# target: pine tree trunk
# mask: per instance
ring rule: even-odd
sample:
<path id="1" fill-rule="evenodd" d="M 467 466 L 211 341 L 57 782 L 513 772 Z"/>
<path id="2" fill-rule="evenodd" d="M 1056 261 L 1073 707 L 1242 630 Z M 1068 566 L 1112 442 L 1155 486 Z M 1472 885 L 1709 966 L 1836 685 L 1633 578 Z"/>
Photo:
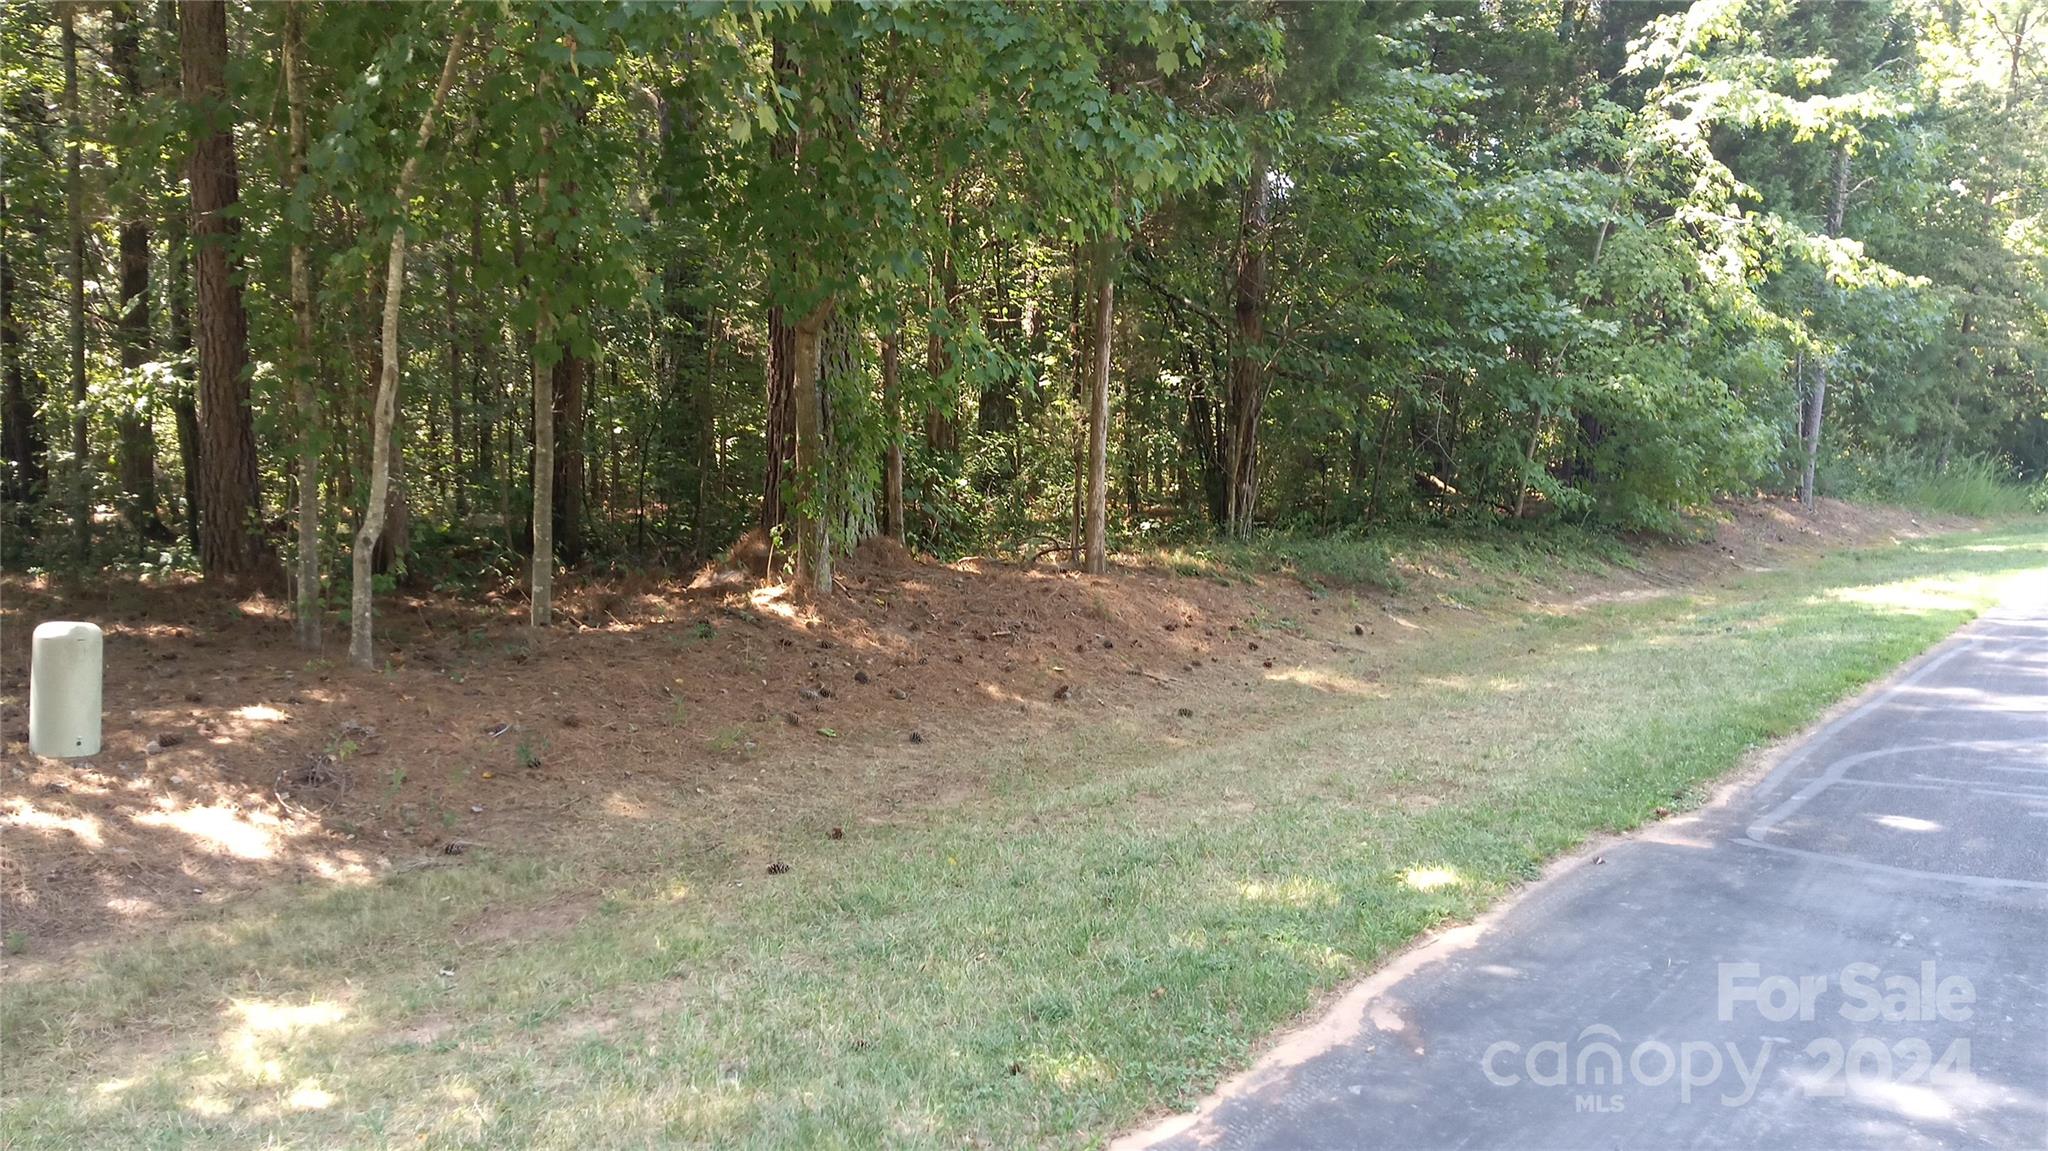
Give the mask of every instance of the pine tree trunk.
<path id="1" fill-rule="evenodd" d="M 415 148 L 402 166 L 393 201 L 400 220 L 394 228 L 388 256 L 382 318 L 380 371 L 372 418 L 372 458 L 367 499 L 352 551 L 350 662 L 365 668 L 374 667 L 372 555 L 384 530 L 391 487 L 393 444 L 400 371 L 399 321 L 403 294 L 406 233 L 404 215 L 421 157 L 432 137 L 434 123 L 452 84 L 468 30 L 460 27 L 453 34 L 436 89 L 421 122 Z"/>
<path id="2" fill-rule="evenodd" d="M 88 397 L 85 360 L 85 314 L 84 293 L 86 253 L 83 206 L 82 157 L 83 120 L 80 107 L 77 71 L 78 43 L 76 5 L 61 6 L 65 112 L 67 121 L 66 189 L 69 249 L 68 269 L 68 339 L 72 410 L 73 489 L 71 493 L 75 559 L 82 565 L 90 559 L 92 539 L 93 476 L 89 440 Z"/>
<path id="3" fill-rule="evenodd" d="M 1097 271 L 1087 452 L 1087 491 L 1085 513 L 1084 570 L 1090 574 L 1106 574 L 1107 443 L 1114 315 L 1114 281 L 1110 242 L 1102 241 L 1099 246 Z"/>
<path id="4" fill-rule="evenodd" d="M 180 35 L 183 97 L 195 121 L 189 164 L 199 377 L 198 415 L 201 437 L 198 455 L 202 569 L 209 578 L 241 579 L 255 572 L 260 555 L 260 491 L 247 370 L 247 319 L 242 294 L 240 263 L 234 251 L 240 233 L 238 177 L 226 80 L 228 45 L 225 0 L 180 0 Z"/>

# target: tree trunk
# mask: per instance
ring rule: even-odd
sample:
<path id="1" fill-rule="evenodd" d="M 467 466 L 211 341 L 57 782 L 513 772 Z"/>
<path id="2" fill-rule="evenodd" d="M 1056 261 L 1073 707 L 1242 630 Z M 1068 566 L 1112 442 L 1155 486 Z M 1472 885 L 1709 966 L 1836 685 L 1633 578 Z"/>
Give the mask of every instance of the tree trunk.
<path id="1" fill-rule="evenodd" d="M 1229 469 L 1224 445 L 1225 435 L 1216 404 L 1211 395 L 1211 373 L 1215 368 L 1214 358 L 1205 366 L 1199 346 L 1188 333 L 1183 338 L 1188 365 L 1187 425 L 1199 478 L 1203 505 L 1215 527 L 1228 530 L 1228 507 Z"/>
<path id="2" fill-rule="evenodd" d="M 618 527 L 618 432 L 624 429 L 617 423 L 622 417 L 598 421 L 598 429 L 604 438 L 604 459 L 590 460 L 590 492 L 585 503 L 594 508 L 604 508 L 604 526 L 609 529 Z M 612 398 L 612 413 L 622 409 L 618 399 L 618 356 L 605 356 L 604 361 L 604 394 Z M 598 399 L 590 396 L 590 412 L 598 411 Z"/>
<path id="3" fill-rule="evenodd" d="M 797 324 L 793 338 L 795 459 L 797 497 L 790 510 L 797 552 L 796 584 L 821 597 L 833 591 L 830 519 L 826 513 L 824 415 L 821 375 L 823 332 L 834 310 L 828 300 Z"/>
<path id="4" fill-rule="evenodd" d="M 788 322 L 783 307 L 770 307 L 768 316 L 766 450 L 763 498 L 759 520 L 762 530 L 771 532 L 785 520 L 788 510 L 784 492 L 785 477 L 795 456 L 795 329 Z"/>
<path id="5" fill-rule="evenodd" d="M 1816 481 L 1823 427 L 1825 403 L 1832 357 L 1817 356 L 1814 363 L 1814 381 L 1805 406 L 1802 432 L 1803 464 L 1799 495 L 1800 502 L 1811 510 L 1817 502 Z M 1838 239 L 1842 233 L 1850 175 L 1850 158 L 1846 145 L 1838 145 L 1834 156 L 1832 189 L 1825 223 L 1828 236 Z"/>
<path id="6" fill-rule="evenodd" d="M 0 501 L 8 509 L 8 521 L 0 527 L 10 553 L 19 549 L 33 525 L 34 507 L 41 498 L 46 480 L 45 463 L 46 448 L 38 408 L 31 395 L 29 370 L 23 357 L 23 333 L 15 314 L 17 289 L 7 225 L 12 218 L 0 193 L 0 377 L 4 377 L 4 397 L 0 397 L 0 482 Z"/>
<path id="7" fill-rule="evenodd" d="M 298 419 L 297 468 L 297 529 L 295 591 L 295 634 L 300 647 L 314 651 L 322 646 L 319 474 L 320 450 L 320 410 L 316 392 L 310 256 L 304 228 L 293 228 L 290 250 L 290 298 L 293 326 L 289 355 L 289 376 Z M 289 132 L 289 181 L 294 190 L 307 178 L 308 135 L 302 67 L 304 0 L 288 0 L 282 52 L 287 93 Z"/>
<path id="8" fill-rule="evenodd" d="M 371 569 L 373 576 L 391 575 L 395 584 L 403 585 L 410 582 L 412 574 L 408 561 L 410 554 L 410 483 L 405 445 L 405 421 L 400 411 L 395 413 L 390 435 L 389 474 L 385 503 L 385 517 L 382 531 L 373 547 Z"/>
<path id="9" fill-rule="evenodd" d="M 553 379 L 552 366 L 541 362 L 548 351 L 553 329 L 548 309 L 551 305 L 542 291 L 532 358 L 532 427 L 531 592 L 529 626 L 537 630 L 550 624 L 553 568 L 553 484 L 554 476 Z M 547 201 L 548 179 L 543 176 L 538 180 L 539 200 Z"/>
<path id="10" fill-rule="evenodd" d="M 372 554 L 384 529 L 391 482 L 393 438 L 399 383 L 399 321 L 403 293 L 406 233 L 404 215 L 421 157 L 431 139 L 435 120 L 453 83 L 468 29 L 459 26 L 452 36 L 438 83 L 418 130 L 416 145 L 402 167 L 393 200 L 399 218 L 393 231 L 388 257 L 382 319 L 381 366 L 372 419 L 372 455 L 368 497 L 352 551 L 352 582 L 350 659 L 357 667 L 374 667 Z"/>
<path id="11" fill-rule="evenodd" d="M 83 121 L 80 107 L 77 71 L 78 42 L 76 5 L 61 5 L 65 112 L 67 123 L 66 189 L 69 249 L 68 270 L 68 339 L 71 388 L 73 476 L 72 509 L 75 558 L 82 566 L 90 559 L 92 538 L 93 474 L 89 445 L 85 345 L 86 341 L 84 293 L 86 252 L 83 207 L 82 156 Z"/>
<path id="12" fill-rule="evenodd" d="M 1086 376 L 1092 359 L 1083 329 L 1082 310 L 1085 283 L 1094 273 L 1084 261 L 1082 246 L 1077 242 L 1070 247 L 1070 290 L 1068 332 L 1072 356 L 1070 377 L 1071 398 L 1078 413 L 1087 395 Z M 1073 478 L 1069 501 L 1067 558 L 1070 566 L 1078 566 L 1082 563 L 1086 460 L 1085 419 L 1071 428 L 1069 439 Z"/>
<path id="13" fill-rule="evenodd" d="M 193 373 L 194 342 L 190 318 L 189 241 L 179 215 L 174 213 L 166 229 L 172 233 L 167 239 L 172 261 L 168 327 L 169 350 L 175 364 L 176 384 L 172 399 L 182 480 L 183 523 L 187 541 L 196 554 L 201 548 L 199 476 L 202 439 L 195 396 L 196 385 Z"/>
<path id="14" fill-rule="evenodd" d="M 1535 473 L 1534 464 L 1543 426 L 1544 414 L 1540 407 L 1532 408 L 1532 424 L 1523 459 L 1523 471 L 1515 480 L 1515 495 L 1512 507 L 1513 518 L 1518 521 L 1523 518 L 1530 486 L 1530 477 Z"/>
<path id="15" fill-rule="evenodd" d="M 444 304 L 446 313 L 448 374 L 447 387 L 450 457 L 451 512 L 454 519 L 459 522 L 467 513 L 467 480 L 464 457 L 465 446 L 463 369 L 462 356 L 464 342 L 460 312 L 461 278 L 455 249 L 451 247 L 443 254 Z"/>
<path id="16" fill-rule="evenodd" d="M 1107 442 L 1114 314 L 1114 279 L 1110 242 L 1101 240 L 1098 253 L 1092 369 L 1087 450 L 1087 491 L 1085 511 L 1084 571 L 1098 575 L 1106 573 Z"/>
<path id="17" fill-rule="evenodd" d="M 954 453 L 959 448 L 959 428 L 952 412 L 953 403 L 942 400 L 931 403 L 926 412 L 925 434 L 928 447 L 935 453 Z M 953 219 L 949 208 L 947 235 L 947 250 L 940 254 L 939 283 L 935 304 L 942 304 L 947 323 L 957 325 L 959 321 L 960 288 L 951 247 L 956 237 Z M 953 355 L 937 327 L 928 327 L 927 350 L 927 370 L 935 387 L 953 372 Z"/>
<path id="18" fill-rule="evenodd" d="M 260 489 L 247 374 L 247 322 L 235 245 L 240 234 L 238 177 L 226 80 L 228 45 L 225 0 L 179 0 L 183 99 L 195 121 L 189 165 L 199 376 L 201 551 L 202 567 L 208 578 L 240 579 L 256 571 L 260 553 Z"/>
<path id="19" fill-rule="evenodd" d="M 795 331 L 781 305 L 770 306 L 767 319 L 767 363 L 764 478 L 759 524 L 764 533 L 772 533 L 790 513 L 784 490 L 786 473 L 794 461 L 796 366 Z M 794 86 L 797 75 L 797 62 L 779 36 L 771 46 L 771 67 L 779 83 Z M 769 144 L 771 160 L 779 166 L 793 163 L 797 153 L 797 131 L 779 132 Z"/>
<path id="20" fill-rule="evenodd" d="M 154 406 L 153 387 L 138 387 L 139 406 L 123 405 L 117 417 L 118 441 L 117 455 L 122 514 L 134 536 L 138 556 L 146 542 L 167 540 L 168 534 L 158 514 L 155 474 L 155 440 L 151 413 Z M 132 197 L 119 227 L 120 283 L 119 343 L 123 373 L 138 382 L 151 357 L 150 267 L 151 253 L 148 207 L 143 197 Z M 114 5 L 116 20 L 111 43 L 113 68 L 121 82 L 123 97 L 130 108 L 143 109 L 149 97 L 140 73 L 140 23 L 134 3 L 126 2 Z"/>
<path id="21" fill-rule="evenodd" d="M 1228 475 L 1226 516 L 1229 533 L 1240 540 L 1251 535 L 1257 496 L 1257 437 L 1269 375 L 1263 344 L 1270 220 L 1270 186 L 1261 157 L 1254 156 L 1253 172 L 1243 195 L 1234 286 L 1234 328 L 1227 399 L 1226 452 Z"/>
<path id="22" fill-rule="evenodd" d="M 477 342 L 472 356 L 473 376 L 471 385 L 472 423 L 474 430 L 473 479 L 480 483 L 493 483 L 495 475 L 495 466 L 492 455 L 492 423 L 497 418 L 502 392 L 496 373 L 496 339 L 494 327 L 485 321 L 471 325 L 470 334 Z M 473 200 L 470 230 L 470 265 L 472 278 L 483 266 L 483 212 L 481 196 Z"/>
<path id="23" fill-rule="evenodd" d="M 903 475 L 905 438 L 900 383 L 900 367 L 902 340 L 902 316 L 896 313 L 887 318 L 888 326 L 881 343 L 881 388 L 885 442 L 884 449 L 882 532 L 886 537 L 901 542 L 904 538 Z M 897 146 L 890 119 L 898 104 L 899 89 L 895 72 L 886 70 L 877 110 L 883 148 L 889 151 Z M 898 33 L 891 31 L 887 45 L 892 54 L 899 44 Z"/>
<path id="24" fill-rule="evenodd" d="M 1010 289 L 1012 249 L 998 236 L 992 240 L 989 256 L 991 288 L 984 311 L 984 328 L 990 341 L 1005 352 L 1018 353 L 1020 324 Z M 1017 380 L 1005 372 L 983 381 L 978 400 L 975 425 L 978 432 L 993 443 L 1014 433 L 1019 417 Z M 1009 482 L 1016 474 L 1009 460 L 1003 460 L 998 466 L 989 470 L 987 478 L 994 483 L 991 492 L 1001 492 L 1012 486 Z"/>
<path id="25" fill-rule="evenodd" d="M 860 320 L 850 307 L 835 305 L 822 331 L 817 385 L 820 411 L 820 458 L 824 463 L 824 500 L 819 504 L 828 526 L 828 537 L 842 547 L 851 547 L 876 531 L 872 501 L 862 506 L 852 505 L 845 477 L 859 462 L 847 459 L 840 439 L 847 416 L 835 413 L 835 405 L 842 405 L 849 394 L 866 394 L 868 390 L 859 361 Z"/>
<path id="26" fill-rule="evenodd" d="M 1385 465 L 1395 416 L 1403 405 L 1398 397 L 1390 395 L 1387 399 L 1387 407 L 1378 432 L 1368 505 L 1364 520 L 1365 525 L 1369 527 L 1377 520 L 1382 496 Z"/>
<path id="27" fill-rule="evenodd" d="M 553 366 L 551 426 L 557 440 L 550 455 L 553 472 L 551 506 L 551 536 L 557 557 L 566 566 L 578 565 L 584 557 L 585 458 L 584 441 L 585 392 L 589 368 L 588 361 L 565 347 Z"/>
<path id="28" fill-rule="evenodd" d="M 697 480 L 691 540 L 693 553 L 701 559 L 709 555 L 709 518 L 711 494 L 717 481 L 718 455 L 717 410 L 717 381 L 720 320 L 716 308 L 706 310 L 704 344 L 704 377 L 700 387 L 701 417 L 697 425 Z"/>
<path id="29" fill-rule="evenodd" d="M 892 326 L 882 341 L 882 390 L 886 436 L 884 480 L 884 534 L 900 543 L 904 538 L 903 470 L 904 426 L 899 384 L 901 341 L 901 326 Z"/>

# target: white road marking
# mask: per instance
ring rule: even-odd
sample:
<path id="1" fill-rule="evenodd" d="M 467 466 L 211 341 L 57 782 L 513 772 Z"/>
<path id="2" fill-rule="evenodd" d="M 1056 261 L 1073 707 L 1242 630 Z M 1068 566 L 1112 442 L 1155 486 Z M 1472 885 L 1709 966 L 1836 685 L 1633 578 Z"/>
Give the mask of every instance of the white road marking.
<path id="1" fill-rule="evenodd" d="M 1736 837 L 1729 842 L 1757 849 L 1825 861 L 1859 869 L 1903 877 L 1939 880 L 1973 887 L 2048 891 L 2048 881 L 1920 870 L 1878 863 L 1857 858 L 1775 844 L 1764 843 L 1744 837 Z"/>

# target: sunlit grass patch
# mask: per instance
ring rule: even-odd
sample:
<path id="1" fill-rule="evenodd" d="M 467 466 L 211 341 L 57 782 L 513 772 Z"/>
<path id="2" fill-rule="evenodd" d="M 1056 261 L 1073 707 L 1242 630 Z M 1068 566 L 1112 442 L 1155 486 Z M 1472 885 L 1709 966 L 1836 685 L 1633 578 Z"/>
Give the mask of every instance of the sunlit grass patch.
<path id="1" fill-rule="evenodd" d="M 1401 873 L 1401 880 L 1405 885 L 1418 891 L 1430 891 L 1459 884 L 1463 881 L 1455 868 L 1443 866 L 1421 866 L 1408 869 Z"/>

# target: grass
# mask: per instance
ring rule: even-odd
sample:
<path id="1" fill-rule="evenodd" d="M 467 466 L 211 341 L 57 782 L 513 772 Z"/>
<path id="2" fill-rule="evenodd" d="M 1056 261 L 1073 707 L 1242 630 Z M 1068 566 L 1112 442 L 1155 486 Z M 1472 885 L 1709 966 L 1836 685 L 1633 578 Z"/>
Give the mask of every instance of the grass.
<path id="1" fill-rule="evenodd" d="M 1278 1028 L 1424 929 L 1473 914 L 1592 832 L 1625 829 L 1697 798 L 1752 746 L 1792 731 L 2048 567 L 2048 531 L 2037 524 L 1917 543 L 1576 612 L 1505 614 L 1395 649 L 1342 653 L 1203 700 L 1198 729 L 1176 737 L 1139 715 L 1034 744 L 994 742 L 960 765 L 989 779 L 986 798 L 836 841 L 790 832 L 779 877 L 736 871 L 712 844 L 665 841 L 658 827 L 627 833 L 577 856 L 485 855 L 355 888 L 275 893 L 233 914 L 12 979 L 4 990 L 8 1080 L 0 1136 L 7 1147 L 418 1146 L 443 1147 L 1091 1147 L 1154 1108 L 1186 1106 Z"/>

